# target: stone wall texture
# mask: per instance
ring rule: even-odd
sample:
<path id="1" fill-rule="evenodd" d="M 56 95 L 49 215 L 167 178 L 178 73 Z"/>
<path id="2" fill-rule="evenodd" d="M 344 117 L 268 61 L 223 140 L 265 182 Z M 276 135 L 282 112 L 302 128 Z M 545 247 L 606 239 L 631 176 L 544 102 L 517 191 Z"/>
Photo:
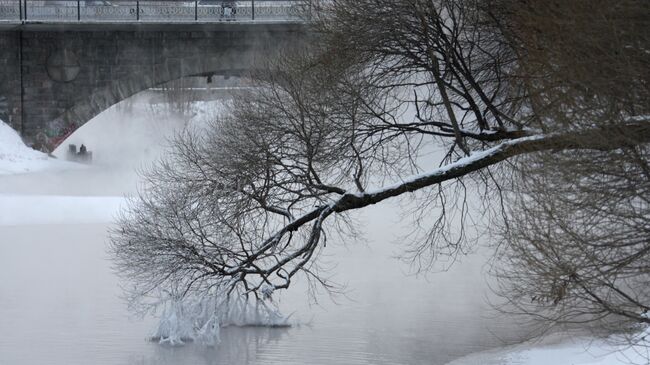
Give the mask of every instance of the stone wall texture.
<path id="1" fill-rule="evenodd" d="M 0 119 L 11 126 L 18 131 L 21 132 L 22 123 L 21 92 L 20 64 L 19 37 L 18 33 L 8 32 L 0 32 Z"/>

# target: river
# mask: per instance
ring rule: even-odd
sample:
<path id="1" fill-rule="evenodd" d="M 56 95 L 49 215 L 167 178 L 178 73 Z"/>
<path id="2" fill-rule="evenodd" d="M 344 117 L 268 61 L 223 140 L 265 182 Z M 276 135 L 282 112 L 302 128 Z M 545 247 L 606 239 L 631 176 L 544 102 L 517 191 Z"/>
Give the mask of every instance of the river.
<path id="1" fill-rule="evenodd" d="M 372 208 L 358 217 L 364 228 L 365 242 L 346 245 L 329 242 L 324 259 L 334 266 L 331 270 L 334 280 L 346 285 L 345 294 L 332 298 L 322 292 L 313 304 L 300 283 L 279 298 L 281 309 L 299 323 L 291 328 L 229 327 L 222 329 L 221 341 L 215 348 L 194 344 L 177 347 L 163 346 L 145 339 L 155 326 L 155 317 L 139 318 L 130 313 L 121 295 L 120 282 L 113 272 L 106 250 L 107 229 L 122 200 L 121 195 L 133 192 L 137 181 L 132 168 L 101 167 L 96 166 L 65 171 L 52 171 L 19 175 L 0 176 L 0 348 L 0 365 L 153 364 L 195 365 L 214 364 L 442 364 L 467 354 L 499 346 L 520 339 L 523 330 L 510 319 L 497 315 L 486 300 L 490 295 L 485 279 L 485 258 L 477 253 L 464 257 L 448 271 L 420 276 L 411 275 L 409 265 L 394 258 L 400 251 L 399 234 L 405 232 L 397 207 L 389 203 Z"/>

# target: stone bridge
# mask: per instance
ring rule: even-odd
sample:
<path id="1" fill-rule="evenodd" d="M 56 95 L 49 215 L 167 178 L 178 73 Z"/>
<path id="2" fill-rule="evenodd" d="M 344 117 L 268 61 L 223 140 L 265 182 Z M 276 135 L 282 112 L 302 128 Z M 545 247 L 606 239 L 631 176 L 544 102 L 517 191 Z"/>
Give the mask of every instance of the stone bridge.
<path id="1" fill-rule="evenodd" d="M 302 1 L 44 1 L 16 0 L 0 2 L 0 118 L 19 132 L 27 144 L 45 151 L 51 151 L 69 135 L 96 115 L 118 102 L 141 91 L 182 77 L 202 75 L 238 75 L 253 68 L 271 54 L 302 39 L 306 33 L 306 16 L 308 10 Z"/>

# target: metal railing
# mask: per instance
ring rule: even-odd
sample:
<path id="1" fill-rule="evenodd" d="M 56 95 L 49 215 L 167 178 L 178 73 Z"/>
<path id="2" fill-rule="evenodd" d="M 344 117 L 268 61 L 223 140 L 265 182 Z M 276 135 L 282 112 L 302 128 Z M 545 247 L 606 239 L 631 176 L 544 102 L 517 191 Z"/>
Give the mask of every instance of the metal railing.
<path id="1" fill-rule="evenodd" d="M 310 9 L 309 2 L 304 0 L 260 0 L 238 1 L 207 0 L 183 1 L 164 0 L 152 1 L 142 0 L 138 1 L 134 0 L 93 1 L 87 0 L 50 1 L 44 0 L 0 0 L 0 22 L 11 23 L 50 22 L 79 22 L 83 23 L 102 22 L 218 22 L 237 21 L 291 21 L 304 20 L 309 17 Z"/>

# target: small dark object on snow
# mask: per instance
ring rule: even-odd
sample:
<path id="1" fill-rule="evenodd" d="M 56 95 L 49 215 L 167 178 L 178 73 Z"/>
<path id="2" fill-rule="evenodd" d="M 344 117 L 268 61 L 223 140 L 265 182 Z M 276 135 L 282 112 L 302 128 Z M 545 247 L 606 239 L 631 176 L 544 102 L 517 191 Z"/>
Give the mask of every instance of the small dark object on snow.
<path id="1" fill-rule="evenodd" d="M 92 161 L 92 151 L 88 151 L 86 146 L 83 143 L 80 147 L 77 153 L 77 148 L 75 144 L 70 144 L 66 157 L 67 160 L 72 161 L 90 164 Z"/>

